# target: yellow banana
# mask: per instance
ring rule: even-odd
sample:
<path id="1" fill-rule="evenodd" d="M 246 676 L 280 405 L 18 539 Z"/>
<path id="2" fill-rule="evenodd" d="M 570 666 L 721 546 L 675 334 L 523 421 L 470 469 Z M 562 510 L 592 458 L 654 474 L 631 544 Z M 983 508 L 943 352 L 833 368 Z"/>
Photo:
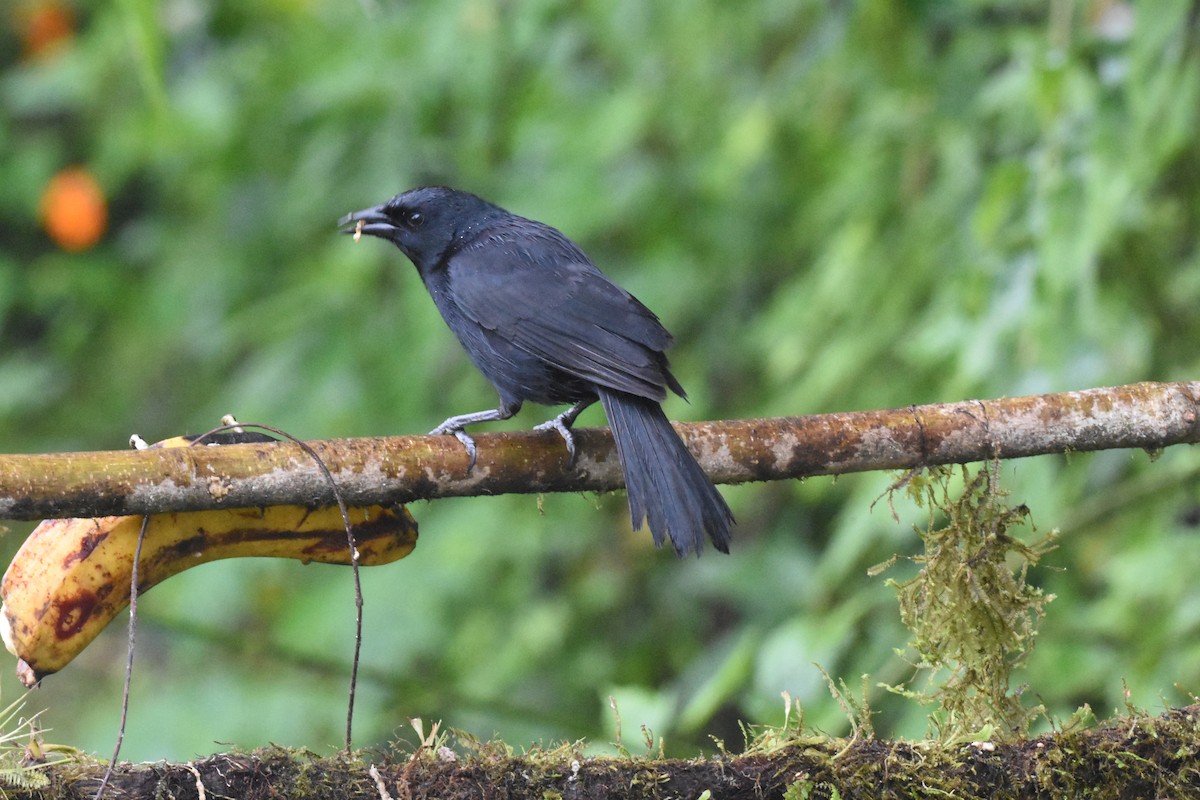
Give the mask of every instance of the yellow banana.
<path id="1" fill-rule="evenodd" d="M 52 519 L 39 524 L 20 549 L 0 582 L 0 634 L 7 649 L 18 657 L 17 675 L 27 687 L 68 664 L 129 603 L 133 556 L 142 522 L 142 516 L 116 516 L 91 519 Z M 280 557 L 349 565 L 350 560 L 342 517 L 336 507 L 313 510 L 296 506 L 153 514 L 147 527 L 139 567 L 139 592 L 198 564 L 233 557 Z M 418 526 L 405 508 L 376 506 L 349 509 L 361 565 L 386 564 L 404 557 L 414 549 Z M 175 439 L 157 446 L 174 446 L 185 439 Z"/>

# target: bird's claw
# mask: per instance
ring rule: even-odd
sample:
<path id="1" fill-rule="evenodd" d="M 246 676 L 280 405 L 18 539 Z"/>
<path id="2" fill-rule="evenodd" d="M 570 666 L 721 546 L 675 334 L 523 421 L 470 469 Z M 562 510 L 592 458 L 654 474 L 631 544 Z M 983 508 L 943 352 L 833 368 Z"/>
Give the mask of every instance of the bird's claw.
<path id="1" fill-rule="evenodd" d="M 442 425 L 430 431 L 429 435 L 452 435 L 462 443 L 467 453 L 469 459 L 468 466 L 468 472 L 472 471 L 476 463 L 477 451 L 474 439 L 462 428 Z"/>
<path id="2" fill-rule="evenodd" d="M 574 434 L 564 422 L 562 416 L 557 416 L 552 419 L 540 424 L 534 426 L 533 430 L 538 431 L 545 431 L 550 430 L 558 432 L 564 441 L 569 455 L 569 464 L 574 464 L 576 453 Z"/>

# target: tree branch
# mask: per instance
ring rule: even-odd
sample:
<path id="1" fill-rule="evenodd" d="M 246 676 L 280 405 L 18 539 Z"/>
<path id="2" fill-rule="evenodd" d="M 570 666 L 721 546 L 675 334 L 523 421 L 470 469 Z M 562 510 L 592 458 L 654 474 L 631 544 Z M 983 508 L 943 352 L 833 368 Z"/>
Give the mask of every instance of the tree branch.
<path id="1" fill-rule="evenodd" d="M 655 800 L 666 797 L 695 798 L 708 794 L 715 800 L 782 800 L 789 797 L 887 797 L 1032 798 L 1089 796 L 1120 797 L 1185 797 L 1200 791 L 1200 755 L 1196 744 L 1200 729 L 1200 706 L 1190 706 L 1153 717 L 1143 714 L 1114 719 L 1096 728 L 1068 730 L 1017 742 L 936 743 L 890 742 L 872 738 L 830 739 L 793 733 L 777 747 L 758 747 L 745 754 L 693 759 L 589 758 L 575 745 L 514 755 L 502 744 L 475 744 L 462 756 L 447 749 L 423 750 L 407 763 L 381 763 L 377 780 L 357 757 L 322 758 L 275 748 L 247 754 L 220 754 L 185 764 L 155 763 L 119 766 L 111 785 L 115 797 L 336 797 L 369 800 L 442 798 L 516 800 L 619 798 Z M 46 769 L 53 787 L 42 796 L 90 798 L 102 767 L 69 762 Z"/>
<path id="2" fill-rule="evenodd" d="M 891 410 L 680 424 L 676 426 L 709 475 L 720 484 L 925 466 L 1078 451 L 1127 448 L 1157 449 L 1200 441 L 1200 382 L 1140 384 L 1037 396 L 919 406 Z M 84 453 L 0 455 L 0 519 L 152 513 L 285 504 L 331 505 L 332 490 L 312 461 L 293 443 L 273 443 Z M 624 487 L 610 432 L 606 428 L 577 431 L 578 459 L 569 466 L 560 437 L 554 432 L 479 433 L 479 461 L 469 474 L 463 446 L 450 436 L 405 436 L 314 441 L 310 443 L 328 466 L 348 502 L 357 505 L 444 497 L 520 493 L 607 491 Z"/>

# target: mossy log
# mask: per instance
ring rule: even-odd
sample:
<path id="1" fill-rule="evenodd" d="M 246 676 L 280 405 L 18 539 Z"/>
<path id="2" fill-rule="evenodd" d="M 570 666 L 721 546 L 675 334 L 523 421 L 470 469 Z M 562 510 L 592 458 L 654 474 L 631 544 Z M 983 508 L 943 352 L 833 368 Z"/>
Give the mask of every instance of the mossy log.
<path id="1" fill-rule="evenodd" d="M 413 800 L 590 800 L 594 798 L 745 800 L 841 798 L 1067 798 L 1200 797 L 1200 708 L 1199 704 L 1153 716 L 1136 713 L 1091 728 L 1058 732 L 1015 742 L 891 742 L 870 738 L 837 739 L 798 735 L 770 749 L 753 744 L 741 755 L 726 753 L 688 760 L 633 757 L 585 757 L 579 744 L 515 755 L 502 743 L 459 742 L 456 751 L 446 746 L 419 750 L 410 756 L 354 754 L 320 757 L 310 752 L 270 748 L 247 753 L 223 753 L 183 764 L 160 762 L 118 766 L 104 796 L 111 798 L 172 798 L 176 800 L 242 798 Z M 105 770 L 103 764 L 76 759 L 43 766 L 40 788 L 26 783 L 30 769 L 0 770 L 8 797 L 91 799 Z"/>

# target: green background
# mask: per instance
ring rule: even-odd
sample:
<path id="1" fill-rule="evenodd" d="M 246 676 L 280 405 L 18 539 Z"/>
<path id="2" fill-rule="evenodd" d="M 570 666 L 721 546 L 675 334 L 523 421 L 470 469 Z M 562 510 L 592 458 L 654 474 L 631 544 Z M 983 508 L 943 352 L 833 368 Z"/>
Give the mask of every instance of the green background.
<path id="1" fill-rule="evenodd" d="M 721 419 L 864 409 L 1198 377 L 1200 39 L 1196 3 L 1165 0 L 1133 17 L 1132 4 L 1103 0 L 1032 2 L 595 2 L 464 0 L 417 2 L 128 0 L 76 9 L 77 35 L 53 54 L 23 55 L 17 11 L 5 11 L 0 55 L 0 451 L 34 452 L 123 448 L 132 431 L 152 440 L 210 428 L 226 412 L 312 439 L 424 432 L 451 414 L 491 407 L 495 395 L 462 355 L 406 260 L 391 246 L 337 236 L 335 219 L 419 183 L 448 182 L 562 229 L 663 318 L 678 340 L 671 361 L 693 400 L 667 404 L 674 419 Z M 365 571 L 366 629 L 355 744 L 384 745 L 418 717 L 518 745 L 588 738 L 601 750 L 616 737 L 609 696 L 619 704 L 625 744 L 639 750 L 643 723 L 680 756 L 742 742 L 738 722 L 781 724 L 784 689 L 802 700 L 809 722 L 835 734 L 849 729 L 814 664 L 854 687 L 909 678 L 893 592 L 865 570 L 894 553 L 915 553 L 916 507 L 871 505 L 896 475 L 866 475 L 724 488 L 739 521 L 733 554 L 680 562 L 629 531 L 623 495 L 478 498 L 414 504 L 423 537 L 409 560 Z M 1200 569 L 1195 452 L 1175 447 L 1155 461 L 1136 451 L 1007 462 L 1001 478 L 1041 531 L 1060 527 L 1063 541 L 1031 578 L 1057 595 L 1021 683 L 1060 720 L 1086 701 L 1105 717 L 1123 704 L 1179 705 L 1200 688 Z M 344 568 L 242 560 L 203 566 L 160 586 L 144 598 L 126 758 L 176 758 L 271 741 L 328 751 L 342 742 L 353 614 L 351 578 Z M 52 740 L 108 754 L 116 729 L 126 634 L 119 623 L 32 697 Z M 95 249 L 75 254 L 59 251 L 39 226 L 38 199 L 53 173 L 75 163 L 92 170 L 110 200 L 110 228 Z M 881 735 L 923 736 L 928 709 L 871 688 Z M 506 427 L 528 428 L 553 413 L 531 405 Z M 20 692 L 8 665 L 0 684 L 6 702 Z M 30 526 L 16 523 L 2 545 L 10 553 Z M 604 424 L 595 409 L 580 424 Z"/>

